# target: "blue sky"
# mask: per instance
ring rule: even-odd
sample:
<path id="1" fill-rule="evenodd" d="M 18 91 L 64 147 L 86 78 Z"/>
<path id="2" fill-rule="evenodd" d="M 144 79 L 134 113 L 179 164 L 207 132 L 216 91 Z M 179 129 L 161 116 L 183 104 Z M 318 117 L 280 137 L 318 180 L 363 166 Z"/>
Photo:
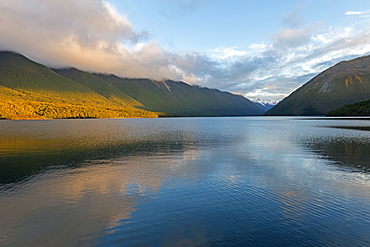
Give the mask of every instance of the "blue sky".
<path id="1" fill-rule="evenodd" d="M 361 56 L 370 54 L 370 2 L 362 0 L 331 0 L 283 1 L 261 0 L 82 0 L 11 0 L 0 0 L 0 49 L 17 51 L 39 62 L 52 67 L 76 67 L 83 70 L 115 74 L 125 77 L 144 77 L 160 80 L 164 79 L 181 80 L 189 83 L 232 92 L 248 97 L 279 100 L 286 96 L 320 72 L 338 62 Z"/>
<path id="2" fill-rule="evenodd" d="M 138 30 L 147 30 L 155 40 L 165 47 L 183 50 L 192 50 L 206 52 L 219 47 L 237 47 L 244 48 L 253 43 L 270 42 L 270 37 L 280 29 L 293 26 L 294 27 L 308 23 L 321 22 L 327 26 L 340 26 L 351 25 L 356 19 L 344 14 L 348 11 L 353 10 L 361 11 L 370 7 L 369 1 L 327 0 L 317 1 L 304 1 L 244 0 L 190 0 L 186 1 L 176 0 L 118 0 L 111 1 L 121 12 L 125 14 Z M 292 25 L 288 22 L 297 22 Z"/>

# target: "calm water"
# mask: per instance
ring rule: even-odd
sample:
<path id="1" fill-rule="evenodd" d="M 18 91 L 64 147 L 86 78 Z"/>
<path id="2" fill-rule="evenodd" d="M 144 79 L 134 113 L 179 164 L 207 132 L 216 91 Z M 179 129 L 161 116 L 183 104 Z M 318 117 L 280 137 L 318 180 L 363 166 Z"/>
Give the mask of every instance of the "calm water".
<path id="1" fill-rule="evenodd" d="M 370 246 L 370 119 L 351 119 L 248 117 L 244 118 L 196 118 L 96 120 L 0 121 L 0 246 L 237 246 Z"/>

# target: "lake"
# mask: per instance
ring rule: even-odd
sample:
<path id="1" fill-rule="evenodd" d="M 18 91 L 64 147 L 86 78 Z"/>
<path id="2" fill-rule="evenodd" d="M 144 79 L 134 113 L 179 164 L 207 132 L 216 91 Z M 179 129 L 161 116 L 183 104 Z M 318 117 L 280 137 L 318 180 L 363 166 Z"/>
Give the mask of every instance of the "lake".
<path id="1" fill-rule="evenodd" d="M 370 246 L 370 118 L 257 117 L 241 117 L 237 118 L 174 118 L 152 119 L 100 119 L 0 121 L 0 246 L 206 246 Z"/>

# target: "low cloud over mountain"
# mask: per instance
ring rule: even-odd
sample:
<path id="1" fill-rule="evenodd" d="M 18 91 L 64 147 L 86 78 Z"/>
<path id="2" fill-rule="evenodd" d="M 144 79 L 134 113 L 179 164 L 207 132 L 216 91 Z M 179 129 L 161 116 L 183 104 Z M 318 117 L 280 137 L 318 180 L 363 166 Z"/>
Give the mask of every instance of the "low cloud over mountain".
<path id="1" fill-rule="evenodd" d="M 27 1 L 17 0 L 0 0 L 0 49 L 19 52 L 46 65 L 54 67 L 76 67 L 83 70 L 111 73 L 126 77 L 142 77 L 156 79 L 164 79 L 183 80 L 189 83 L 230 91 L 254 98 L 280 99 L 287 95 L 317 73 L 342 60 L 370 53 L 370 21 L 366 11 L 350 11 L 343 13 L 343 17 L 351 16 L 358 19 L 350 26 L 327 26 L 324 22 L 307 23 L 299 15 L 299 11 L 282 16 L 282 28 L 269 36 L 269 41 L 232 47 L 216 47 L 208 51 L 182 51 L 162 47 L 147 30 L 137 30 L 130 21 L 130 17 L 118 11 L 113 4 L 100 0 L 31 0 Z M 178 1 L 172 0 L 172 4 L 184 9 L 211 4 L 207 1 Z"/>

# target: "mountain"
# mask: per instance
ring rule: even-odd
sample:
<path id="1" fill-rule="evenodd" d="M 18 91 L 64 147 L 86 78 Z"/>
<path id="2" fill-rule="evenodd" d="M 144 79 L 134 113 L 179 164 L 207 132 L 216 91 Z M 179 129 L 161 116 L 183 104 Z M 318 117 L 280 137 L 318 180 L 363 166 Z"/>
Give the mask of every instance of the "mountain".
<path id="1" fill-rule="evenodd" d="M 0 52 L 0 118 L 13 119 L 46 118 L 91 118 L 126 117 L 157 117 L 158 113 L 138 109 L 128 104 L 124 107 L 96 92 L 92 89 L 75 81 L 58 74 L 50 69 L 27 58 L 19 54 L 11 52 Z M 132 98 L 129 102 L 134 101 Z"/>
<path id="2" fill-rule="evenodd" d="M 11 52 L 0 52 L 0 113 L 0 118 L 12 119 L 33 118 L 108 118 L 131 117 L 186 116 L 228 116 L 261 115 L 262 111 L 246 98 L 217 90 L 192 86 L 183 82 L 167 81 L 157 81 L 146 79 L 132 79 L 122 78 L 112 75 L 93 74 L 72 68 L 66 69 L 51 69 L 35 62 L 19 54 Z"/>
<path id="3" fill-rule="evenodd" d="M 351 104 L 362 100 L 366 100 L 370 99 L 370 56 L 366 56 L 347 61 L 341 62 L 324 71 L 316 76 L 279 103 L 270 110 L 265 113 L 265 115 L 324 115 L 331 111 L 347 104 Z"/>
<path id="4" fill-rule="evenodd" d="M 279 102 L 275 100 L 268 100 L 257 98 L 252 100 L 251 101 L 259 107 L 266 112 L 267 111 L 271 109 L 273 107 Z"/>
<path id="5" fill-rule="evenodd" d="M 344 106 L 334 110 L 328 112 L 327 115 L 328 116 L 370 116 L 370 100 L 365 100 L 367 101 L 362 101 L 347 105 L 344 105 Z"/>
<path id="6" fill-rule="evenodd" d="M 131 97 L 145 105 L 141 109 L 152 111 L 166 112 L 172 115 L 185 116 L 234 116 L 261 115 L 263 112 L 250 101 L 242 96 L 236 95 L 226 92 L 222 92 L 218 90 L 195 86 L 191 86 L 183 82 L 173 81 L 169 80 L 165 81 L 157 81 L 146 79 L 132 79 L 122 78 L 112 75 L 108 75 L 96 74 L 96 76 L 124 92 Z"/>
<path id="7" fill-rule="evenodd" d="M 89 73 L 73 68 L 67 69 L 54 69 L 52 70 L 64 77 L 79 83 L 89 88 L 100 95 L 109 100 L 119 105 L 124 106 L 142 106 L 142 104 L 129 96 L 120 90 L 111 85 L 103 80 Z"/>

